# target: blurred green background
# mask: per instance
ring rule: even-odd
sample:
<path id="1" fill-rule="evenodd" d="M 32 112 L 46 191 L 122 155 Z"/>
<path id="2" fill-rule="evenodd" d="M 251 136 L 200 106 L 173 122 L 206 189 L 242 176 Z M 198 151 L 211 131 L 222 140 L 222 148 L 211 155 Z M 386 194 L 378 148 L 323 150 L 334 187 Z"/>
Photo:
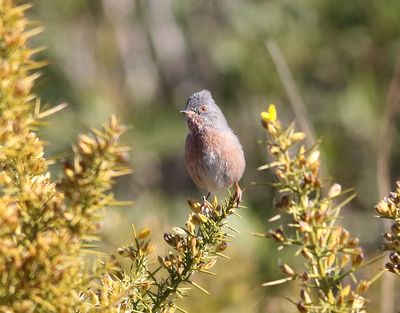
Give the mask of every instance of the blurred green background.
<path id="1" fill-rule="evenodd" d="M 33 0 L 34 7 L 29 13 L 31 18 L 41 21 L 46 31 L 34 40 L 34 45 L 45 45 L 48 49 L 40 56 L 50 61 L 36 89 L 38 94 L 52 105 L 67 101 L 69 107 L 50 119 L 53 125 L 42 132 L 49 144 L 48 155 L 56 155 L 68 150 L 77 133 L 99 125 L 115 112 L 130 129 L 123 140 L 132 147 L 131 162 L 135 174 L 119 180 L 116 192 L 120 199 L 134 200 L 133 207 L 107 210 L 102 232 L 104 251 L 114 252 L 119 245 L 130 243 L 132 222 L 139 228 L 147 226 L 153 230 L 152 236 L 163 251 L 162 234 L 173 225 L 183 224 L 188 212 L 185 200 L 189 197 L 199 197 L 204 191 L 198 190 L 190 179 L 184 165 L 183 152 L 186 129 L 184 118 L 179 113 L 191 93 L 203 89 L 209 89 L 243 144 L 248 167 L 241 183 L 243 187 L 253 182 L 263 183 L 245 190 L 244 200 L 248 208 L 242 211 L 243 218 L 232 221 L 241 232 L 229 250 L 230 260 L 222 260 L 217 267 L 218 277 L 197 277 L 200 284 L 213 293 L 210 297 L 194 290 L 181 306 L 191 312 L 296 312 L 295 307 L 282 296 L 296 298 L 296 284 L 267 289 L 260 286 L 263 282 L 283 277 L 277 269 L 279 259 L 293 260 L 293 251 L 277 253 L 275 244 L 252 236 L 248 232 L 265 232 L 269 229 L 265 220 L 275 213 L 272 207 L 273 191 L 269 184 L 274 178 L 267 172 L 257 172 L 256 168 L 268 160 L 266 149 L 257 142 L 265 137 L 259 122 L 259 114 L 271 102 L 276 103 L 281 119 L 288 123 L 296 117 L 265 43 L 269 39 L 276 40 L 292 72 L 317 138 L 322 139 L 322 161 L 327 169 L 327 184 L 337 181 L 345 188 L 355 186 L 358 196 L 345 211 L 343 222 L 354 235 L 359 235 L 368 255 L 373 255 L 381 243 L 382 222 L 374 217 L 373 205 L 379 200 L 377 160 L 386 141 L 392 142 L 389 164 L 392 185 L 400 172 L 399 123 L 396 117 L 397 109 L 388 115 L 393 121 L 393 136 L 378 140 L 388 95 L 400 49 L 400 0 L 333 1 L 323 0 L 242 1 L 236 0 Z M 380 286 L 376 285 L 367 296 L 373 300 L 370 312 L 380 312 Z"/>

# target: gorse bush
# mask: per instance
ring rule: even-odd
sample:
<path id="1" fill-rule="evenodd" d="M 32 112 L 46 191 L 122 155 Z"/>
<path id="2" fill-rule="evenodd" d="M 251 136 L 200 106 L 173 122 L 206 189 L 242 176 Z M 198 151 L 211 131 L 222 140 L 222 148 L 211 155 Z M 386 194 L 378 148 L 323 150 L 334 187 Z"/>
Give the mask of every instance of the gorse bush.
<path id="1" fill-rule="evenodd" d="M 288 277 L 279 280 L 265 283 L 264 287 L 284 283 L 291 280 L 297 280 L 301 283 L 300 300 L 294 302 L 300 312 L 366 312 L 366 300 L 362 295 L 386 270 L 381 270 L 369 280 L 358 280 L 355 274 L 359 268 L 369 265 L 382 256 L 368 262 L 364 261 L 364 254 L 357 237 L 352 237 L 348 231 L 337 223 L 342 208 L 354 198 L 353 194 L 341 201 L 337 201 L 351 190 L 342 191 L 340 184 L 334 183 L 325 194 L 319 173 L 320 166 L 318 144 L 308 149 L 298 143 L 305 139 L 306 135 L 301 132 L 296 132 L 294 123 L 286 128 L 282 127 L 274 105 L 270 105 L 267 112 L 261 112 L 262 124 L 266 131 L 268 138 L 266 142 L 267 149 L 274 159 L 271 163 L 261 166 L 259 170 L 272 169 L 276 179 L 274 186 L 281 195 L 274 205 L 281 213 L 268 220 L 272 223 L 283 219 L 286 223 L 270 231 L 266 236 L 280 244 L 280 248 L 293 245 L 296 249 L 295 255 L 303 255 L 305 268 L 298 272 L 285 263 L 280 264 L 281 271 Z M 394 251 L 390 254 L 390 262 L 386 263 L 386 268 L 393 272 L 398 273 L 399 265 L 399 222 L 398 218 L 400 201 L 397 193 L 391 193 L 389 197 L 377 205 L 376 209 L 381 217 L 393 219 L 392 233 L 386 233 L 385 237 L 388 241 L 385 245 L 386 249 Z"/>
<path id="2" fill-rule="evenodd" d="M 30 23 L 23 17 L 23 12 L 28 6 L 14 7 L 11 1 L 0 1 L 0 75 L 1 85 L 0 102 L 1 118 L 0 140 L 1 198 L 0 203 L 1 227 L 0 244 L 1 248 L 0 259 L 1 280 L 0 291 L 0 307 L 2 312 L 32 312 L 65 311 L 79 300 L 76 293 L 85 283 L 85 275 L 78 257 L 80 248 L 78 237 L 70 228 L 65 217 L 68 210 L 64 203 L 64 194 L 58 191 L 48 172 L 49 161 L 43 157 L 43 145 L 34 131 L 37 127 L 41 118 L 49 114 L 40 111 L 40 100 L 30 93 L 34 80 L 39 76 L 31 72 L 42 64 L 30 60 L 35 51 L 27 47 L 27 39 L 38 31 L 38 29 L 26 30 Z"/>
<path id="3" fill-rule="evenodd" d="M 0 312 L 66 312 L 79 307 L 81 291 L 88 288 L 91 276 L 81 256 L 81 250 L 95 233 L 99 214 L 102 208 L 115 202 L 111 194 L 106 194 L 112 184 L 113 177 L 126 173 L 117 166 L 123 158 L 125 149 L 116 142 L 124 129 L 113 116 L 102 130 L 94 130 L 94 137 L 80 136 L 74 148 L 74 156 L 72 164 L 66 164 L 64 168 L 64 176 L 58 185 L 51 177 L 48 167 L 54 161 L 44 158 L 43 142 L 37 137 L 35 132 L 41 123 L 42 119 L 62 108 L 61 106 L 45 111 L 41 110 L 40 100 L 31 91 L 34 81 L 40 76 L 33 71 L 44 64 L 33 60 L 32 56 L 42 49 L 29 49 L 26 41 L 32 36 L 40 32 L 39 28 L 30 29 L 30 23 L 23 15 L 29 5 L 15 6 L 12 1 L 0 1 L 0 126 L 0 180 L 1 188 L 0 211 L 0 270 L 1 274 L 0 295 Z"/>
<path id="4" fill-rule="evenodd" d="M 120 255 L 131 260 L 130 270 L 119 269 L 113 275 L 105 274 L 101 280 L 100 286 L 91 292 L 86 308 L 94 310 L 100 308 L 106 312 L 115 312 L 116 309 L 129 312 L 163 312 L 186 311 L 176 305 L 176 300 L 185 296 L 190 287 L 195 287 L 208 294 L 206 290 L 192 280 L 193 273 L 201 273 L 215 275 L 210 269 L 215 265 L 218 256 L 226 257 L 222 252 L 227 248 L 231 235 L 227 234 L 225 228 L 236 230 L 227 224 L 227 218 L 236 213 L 238 199 L 232 196 L 229 201 L 219 204 L 214 197 L 213 204 L 205 200 L 203 203 L 188 201 L 189 206 L 193 212 L 189 215 L 184 227 L 173 227 L 173 232 L 164 234 L 164 239 L 176 252 L 170 252 L 165 256 L 158 256 L 158 266 L 151 266 L 149 255 L 154 251 L 155 247 L 147 239 L 151 231 L 147 228 L 138 233 L 134 230 L 134 243 L 118 250 Z"/>

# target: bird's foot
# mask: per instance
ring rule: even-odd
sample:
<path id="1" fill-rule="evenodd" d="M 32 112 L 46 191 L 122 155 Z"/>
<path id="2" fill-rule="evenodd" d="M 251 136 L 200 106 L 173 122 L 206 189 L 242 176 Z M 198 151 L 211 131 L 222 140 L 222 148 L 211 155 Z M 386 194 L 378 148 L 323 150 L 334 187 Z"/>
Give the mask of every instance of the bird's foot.
<path id="1" fill-rule="evenodd" d="M 236 190 L 234 196 L 234 200 L 237 206 L 239 206 L 242 201 L 242 191 L 237 181 L 235 184 Z"/>

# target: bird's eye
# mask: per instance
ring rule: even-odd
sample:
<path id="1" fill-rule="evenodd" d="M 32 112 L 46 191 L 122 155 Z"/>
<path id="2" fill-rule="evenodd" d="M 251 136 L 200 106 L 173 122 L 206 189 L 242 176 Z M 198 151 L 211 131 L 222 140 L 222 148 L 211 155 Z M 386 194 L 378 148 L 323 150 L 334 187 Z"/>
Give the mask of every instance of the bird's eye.
<path id="1" fill-rule="evenodd" d="M 206 105 L 202 105 L 199 109 L 199 111 L 203 113 L 207 112 L 208 109 Z"/>

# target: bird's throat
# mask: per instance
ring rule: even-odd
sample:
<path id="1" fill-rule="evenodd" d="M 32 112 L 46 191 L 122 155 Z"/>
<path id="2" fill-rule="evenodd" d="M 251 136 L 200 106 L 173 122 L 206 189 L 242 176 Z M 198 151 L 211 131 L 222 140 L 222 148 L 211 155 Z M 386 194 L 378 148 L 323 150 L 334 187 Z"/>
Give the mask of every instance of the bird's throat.
<path id="1" fill-rule="evenodd" d="M 187 125 L 190 131 L 194 134 L 203 133 L 205 130 L 206 132 L 207 127 L 202 119 L 198 116 L 195 115 L 188 118 L 187 119 Z"/>

